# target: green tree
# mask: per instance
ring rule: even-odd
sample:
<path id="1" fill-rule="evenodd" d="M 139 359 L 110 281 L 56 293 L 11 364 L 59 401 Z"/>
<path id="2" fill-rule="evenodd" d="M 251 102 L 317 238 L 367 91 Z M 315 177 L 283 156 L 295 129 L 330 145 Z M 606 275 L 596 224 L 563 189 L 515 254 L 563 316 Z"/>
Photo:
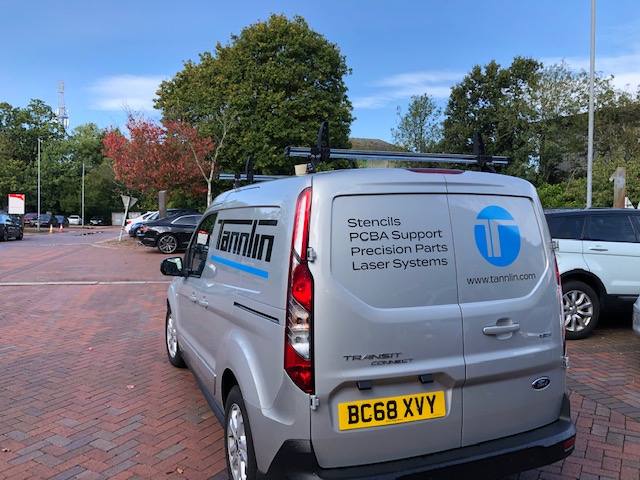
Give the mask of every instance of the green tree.
<path id="1" fill-rule="evenodd" d="M 503 68 L 493 60 L 483 68 L 476 65 L 462 81 L 453 87 L 445 112 L 443 146 L 445 152 L 456 153 L 472 153 L 474 133 L 478 131 L 482 134 L 487 153 L 495 155 L 509 155 L 513 162 L 506 170 L 510 173 L 525 177 L 531 158 L 535 151 L 535 146 L 532 142 L 531 129 L 535 114 L 529 101 L 537 85 L 542 63 L 529 58 L 516 57 L 508 68 Z"/>
<path id="2" fill-rule="evenodd" d="M 441 118 L 442 112 L 437 106 L 433 98 L 427 94 L 412 96 L 407 113 L 403 115 L 400 107 L 397 108 L 398 123 L 396 128 L 392 130 L 392 137 L 395 143 L 409 151 L 421 153 L 435 152 L 442 137 L 442 122 Z"/>
<path id="3" fill-rule="evenodd" d="M 88 219 L 95 215 L 102 216 L 106 219 L 111 219 L 111 212 L 119 212 L 124 210 L 119 190 L 115 181 L 115 174 L 110 159 L 105 158 L 102 162 L 92 167 L 85 175 L 85 225 Z"/>
<path id="4" fill-rule="evenodd" d="M 7 198 L 8 193 L 26 193 L 27 208 L 34 208 L 37 204 L 38 139 L 41 138 L 41 160 L 45 149 L 64 139 L 64 130 L 58 122 L 52 109 L 40 100 L 32 100 L 26 108 L 16 108 L 6 103 L 0 103 L 0 173 L 2 177 L 0 184 L 0 194 L 1 198 Z"/>
<path id="5" fill-rule="evenodd" d="M 224 169 L 236 173 L 243 171 L 246 159 L 252 156 L 256 170 L 265 173 L 292 173 L 294 161 L 283 156 L 284 146 L 311 146 L 316 143 L 318 128 L 323 120 L 330 121 L 332 147 L 347 147 L 350 125 L 353 119 L 343 77 L 351 73 L 339 48 L 311 29 L 303 18 L 297 16 L 290 20 L 283 15 L 273 15 L 266 21 L 244 28 L 240 35 L 232 35 L 228 45 L 216 44 L 215 53 L 200 54 L 200 64 L 189 63 L 171 80 L 161 84 L 155 104 L 169 120 L 183 120 L 192 122 L 219 145 L 224 132 L 224 142 L 219 153 L 219 165 Z"/>

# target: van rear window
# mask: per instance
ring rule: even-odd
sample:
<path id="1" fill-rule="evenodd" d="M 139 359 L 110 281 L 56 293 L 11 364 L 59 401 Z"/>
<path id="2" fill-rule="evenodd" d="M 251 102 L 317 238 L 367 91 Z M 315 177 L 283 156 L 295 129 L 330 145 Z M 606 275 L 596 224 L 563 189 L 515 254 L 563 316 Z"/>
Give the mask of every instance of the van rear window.
<path id="1" fill-rule="evenodd" d="M 442 194 L 400 194 L 396 195 L 368 195 L 337 197 L 334 201 L 332 213 L 332 274 L 346 288 L 363 301 L 372 306 L 384 308 L 406 307 L 457 303 L 457 294 L 452 235 L 446 196 Z"/>

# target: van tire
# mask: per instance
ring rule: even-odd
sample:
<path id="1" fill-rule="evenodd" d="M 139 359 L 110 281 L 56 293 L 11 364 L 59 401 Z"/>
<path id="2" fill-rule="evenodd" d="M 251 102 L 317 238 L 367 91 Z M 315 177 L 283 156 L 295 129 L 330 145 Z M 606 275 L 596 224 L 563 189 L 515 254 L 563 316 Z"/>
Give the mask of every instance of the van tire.
<path id="1" fill-rule="evenodd" d="M 257 467 L 250 426 L 248 417 L 243 398 L 239 387 L 236 385 L 231 390 L 227 398 L 225 405 L 225 422 L 224 426 L 225 438 L 225 449 L 227 465 L 227 472 L 229 480 L 255 480 Z"/>
<path id="2" fill-rule="evenodd" d="M 177 336 L 177 331 L 174 318 L 172 314 L 171 309 L 167 306 L 167 310 L 165 326 L 165 344 L 169 361 L 175 368 L 185 368 L 186 364 L 181 356 Z"/>
<path id="3" fill-rule="evenodd" d="M 587 338 L 596 326 L 600 315 L 600 302 L 596 293 L 590 286 L 583 282 L 576 280 L 570 280 L 562 284 L 563 296 L 562 300 L 563 306 L 564 323 L 566 338 L 569 340 L 575 340 Z"/>
<path id="4" fill-rule="evenodd" d="M 174 235 L 170 234 L 166 234 L 159 237 L 157 241 L 157 247 L 159 251 L 165 254 L 171 254 L 177 251 L 178 247 L 178 239 Z"/>

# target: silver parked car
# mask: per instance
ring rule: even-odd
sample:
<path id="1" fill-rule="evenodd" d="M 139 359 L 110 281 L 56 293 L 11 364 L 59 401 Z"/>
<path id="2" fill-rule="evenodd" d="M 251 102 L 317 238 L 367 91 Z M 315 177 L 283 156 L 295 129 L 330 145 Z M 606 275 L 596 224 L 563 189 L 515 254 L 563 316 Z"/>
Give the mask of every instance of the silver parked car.
<path id="1" fill-rule="evenodd" d="M 70 225 L 82 225 L 82 221 L 81 216 L 73 214 L 75 215 L 71 215 L 68 217 L 68 221 Z"/>

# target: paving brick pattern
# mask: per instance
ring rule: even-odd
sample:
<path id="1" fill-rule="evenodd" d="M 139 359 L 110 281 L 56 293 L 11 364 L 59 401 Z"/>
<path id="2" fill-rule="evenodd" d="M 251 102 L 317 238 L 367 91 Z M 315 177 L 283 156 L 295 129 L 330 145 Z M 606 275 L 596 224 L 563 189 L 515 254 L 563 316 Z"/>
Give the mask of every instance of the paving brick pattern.
<path id="1" fill-rule="evenodd" d="M 171 368 L 165 357 L 163 327 L 167 281 L 157 270 L 163 256 L 150 249 L 107 248 L 90 244 L 31 246 L 26 242 L 18 248 L 0 250 L 0 479 L 226 479 L 222 428 L 209 409 L 190 371 Z M 508 479 L 611 479 L 640 480 L 640 339 L 632 334 L 628 324 L 599 329 L 587 340 L 568 343 L 571 362 L 568 378 L 573 415 L 578 431 L 576 451 L 562 462 L 510 477 Z"/>

